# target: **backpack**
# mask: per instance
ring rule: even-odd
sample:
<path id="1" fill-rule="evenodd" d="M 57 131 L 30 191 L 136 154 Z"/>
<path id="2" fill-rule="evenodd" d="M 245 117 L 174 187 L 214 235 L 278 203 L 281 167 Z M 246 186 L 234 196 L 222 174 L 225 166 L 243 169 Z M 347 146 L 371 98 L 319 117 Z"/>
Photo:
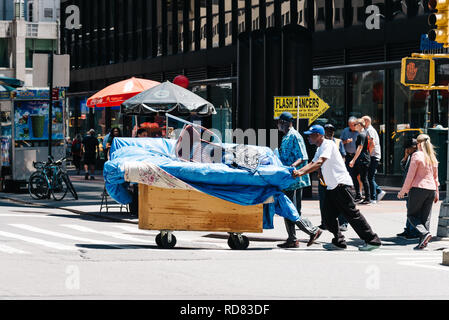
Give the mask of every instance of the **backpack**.
<path id="1" fill-rule="evenodd" d="M 72 150 L 71 148 L 72 153 L 79 154 L 81 150 L 81 145 L 80 141 L 76 140 L 74 142 L 73 140 L 72 146 Z"/>

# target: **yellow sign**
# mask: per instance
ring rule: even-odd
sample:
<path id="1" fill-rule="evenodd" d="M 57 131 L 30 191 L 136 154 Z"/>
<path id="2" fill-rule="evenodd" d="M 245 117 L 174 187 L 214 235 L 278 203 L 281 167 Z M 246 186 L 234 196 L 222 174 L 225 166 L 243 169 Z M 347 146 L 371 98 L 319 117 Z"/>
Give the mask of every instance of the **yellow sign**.
<path id="1" fill-rule="evenodd" d="M 316 120 L 330 108 L 328 104 L 317 95 L 314 91 L 310 90 L 309 96 L 302 96 L 296 97 L 292 96 L 284 97 L 274 97 L 274 118 L 279 119 L 280 115 L 284 112 L 290 112 L 296 120 L 298 117 L 298 105 L 299 107 L 299 119 L 309 119 L 309 125 L 316 121 Z"/>

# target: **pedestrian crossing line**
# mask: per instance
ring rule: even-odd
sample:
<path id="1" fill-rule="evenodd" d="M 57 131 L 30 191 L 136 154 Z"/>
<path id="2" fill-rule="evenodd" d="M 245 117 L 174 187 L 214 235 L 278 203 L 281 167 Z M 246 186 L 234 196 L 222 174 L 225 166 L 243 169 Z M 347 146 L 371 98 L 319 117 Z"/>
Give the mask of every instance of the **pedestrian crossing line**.
<path id="1" fill-rule="evenodd" d="M 409 258 L 403 257 L 398 257 L 395 259 L 402 261 L 432 261 L 441 260 L 441 254 L 440 256 L 430 257 L 407 257 Z"/>
<path id="2" fill-rule="evenodd" d="M 415 267 L 424 268 L 442 271 L 449 271 L 449 267 L 445 266 L 429 265 L 423 264 L 423 261 L 419 262 L 409 261 L 402 261 L 400 262 L 396 262 L 400 265 L 402 265 L 410 267 L 410 266 Z"/>
<path id="3" fill-rule="evenodd" d="M 382 251 L 384 252 L 376 252 L 371 254 L 371 255 L 376 256 L 405 256 L 414 257 L 412 258 L 427 256 L 427 257 L 432 256 L 441 256 L 441 253 L 433 252 L 417 252 L 412 250 L 409 252 L 394 252 L 393 250 L 389 252 Z"/>
<path id="4" fill-rule="evenodd" d="M 60 226 L 72 229 L 77 231 L 91 233 L 103 235 L 108 236 L 119 239 L 128 241 L 144 243 L 148 244 L 148 239 L 144 240 L 140 239 L 127 235 L 116 232 L 105 231 L 101 231 L 95 230 L 87 227 L 76 225 L 72 225 L 64 224 Z"/>
<path id="5" fill-rule="evenodd" d="M 161 232 L 158 230 L 148 230 L 140 229 L 136 226 L 137 227 L 123 226 L 114 226 L 112 227 L 117 228 L 127 232 L 137 233 L 138 231 L 141 235 L 145 236 L 152 235 L 156 235 Z"/>
<path id="6" fill-rule="evenodd" d="M 79 249 L 74 246 L 69 246 L 52 242 L 32 237 L 25 236 L 17 234 L 1 231 L 0 232 L 0 236 L 6 237 L 7 238 L 11 238 L 34 244 L 41 245 L 49 248 L 66 251 L 76 251 Z"/>
<path id="7" fill-rule="evenodd" d="M 11 254 L 29 254 L 28 252 L 17 249 L 14 248 L 9 246 L 0 244 L 0 252 Z"/>
<path id="8" fill-rule="evenodd" d="M 10 224 L 10 226 L 33 232 L 47 235 L 59 238 L 89 243 L 92 244 L 104 245 L 124 249 L 134 248 L 136 246 L 127 245 L 123 245 L 108 241 L 102 241 L 81 237 L 79 237 L 63 233 L 51 231 L 31 226 L 22 224 Z"/>
<path id="9" fill-rule="evenodd" d="M 0 214 L 0 217 L 6 217 L 23 218 L 51 218 L 51 216 L 39 214 Z"/>

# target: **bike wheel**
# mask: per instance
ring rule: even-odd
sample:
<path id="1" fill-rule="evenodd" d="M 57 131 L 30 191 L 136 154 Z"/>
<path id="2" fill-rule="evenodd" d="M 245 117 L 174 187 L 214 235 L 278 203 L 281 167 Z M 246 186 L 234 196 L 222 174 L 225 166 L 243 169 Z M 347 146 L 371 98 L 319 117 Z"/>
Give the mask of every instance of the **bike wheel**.
<path id="1" fill-rule="evenodd" d="M 30 176 L 28 184 L 28 189 L 30 196 L 34 199 L 39 200 L 43 199 L 47 197 L 49 192 L 49 188 L 48 183 L 44 175 L 40 172 L 35 172 Z"/>
<path id="2" fill-rule="evenodd" d="M 54 200 L 59 201 L 63 200 L 66 195 L 68 190 L 67 185 L 64 180 L 63 175 L 62 173 L 58 173 L 55 178 L 52 179 L 51 184 L 51 192 L 54 199 Z"/>
<path id="3" fill-rule="evenodd" d="M 78 201 L 78 196 L 76 191 L 69 177 L 65 172 L 63 175 L 63 178 L 68 188 L 68 189 L 76 201 L 77 199 Z"/>

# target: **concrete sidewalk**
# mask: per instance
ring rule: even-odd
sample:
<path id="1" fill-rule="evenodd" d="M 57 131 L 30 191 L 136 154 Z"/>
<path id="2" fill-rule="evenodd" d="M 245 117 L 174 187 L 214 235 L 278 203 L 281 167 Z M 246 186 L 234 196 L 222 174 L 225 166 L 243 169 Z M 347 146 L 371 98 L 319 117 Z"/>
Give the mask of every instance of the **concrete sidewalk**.
<path id="1" fill-rule="evenodd" d="M 52 199 L 36 200 L 31 197 L 28 192 L 16 193 L 0 193 L 0 198 L 9 200 L 26 205 L 52 208 L 56 208 L 69 211 L 73 213 L 80 214 L 90 215 L 107 219 L 114 221 L 118 221 L 137 224 L 138 222 L 137 216 L 127 212 L 125 205 L 120 213 L 120 205 L 115 202 L 112 198 L 108 197 L 108 213 L 104 207 L 100 213 L 102 195 L 104 188 L 104 180 L 101 171 L 96 171 L 94 176 L 95 180 L 85 180 L 83 173 L 76 175 L 76 171 L 70 169 L 68 173 L 78 195 L 79 200 L 75 200 L 69 191 L 63 201 L 55 201 Z"/>

